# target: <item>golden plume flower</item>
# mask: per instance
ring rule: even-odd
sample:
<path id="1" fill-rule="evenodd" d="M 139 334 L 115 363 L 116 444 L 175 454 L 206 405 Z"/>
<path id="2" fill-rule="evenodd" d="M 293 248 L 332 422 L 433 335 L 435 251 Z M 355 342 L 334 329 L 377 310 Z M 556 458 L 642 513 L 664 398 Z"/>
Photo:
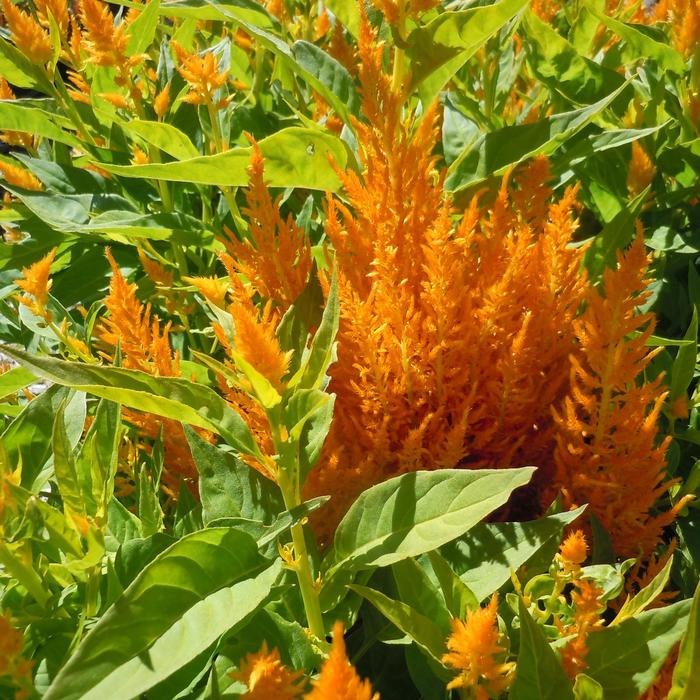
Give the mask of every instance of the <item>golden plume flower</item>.
<path id="1" fill-rule="evenodd" d="M 692 56 L 700 39 L 700 0 L 660 0 L 653 8 L 651 18 L 657 21 L 666 22 L 670 25 L 672 42 L 676 49 L 686 57 Z"/>
<path id="2" fill-rule="evenodd" d="M 23 658 L 21 654 L 23 645 L 23 634 L 14 627 L 8 613 L 0 612 L 0 677 L 8 678 L 15 691 L 15 699 L 28 698 L 32 685 L 32 662 Z"/>
<path id="3" fill-rule="evenodd" d="M 304 689 L 303 673 L 298 671 L 290 671 L 281 661 L 279 651 L 275 648 L 268 650 L 267 642 L 263 642 L 261 649 L 257 652 L 246 655 L 245 659 L 241 662 L 239 671 L 229 674 L 232 678 L 245 684 L 249 689 L 241 696 L 241 700 L 294 700 L 300 696 Z"/>
<path id="4" fill-rule="evenodd" d="M 650 185 L 654 178 L 656 173 L 656 169 L 651 159 L 644 149 L 637 140 L 632 143 L 632 157 L 629 166 L 627 181 L 627 189 L 631 196 L 635 196 L 639 194 Z"/>
<path id="5" fill-rule="evenodd" d="M 173 48 L 180 65 L 177 70 L 188 84 L 190 90 L 182 100 L 195 105 L 218 104 L 215 98 L 216 92 L 226 84 L 228 77 L 228 71 L 219 71 L 214 53 L 208 51 L 203 54 L 189 53 L 176 40 L 169 43 Z"/>
<path id="6" fill-rule="evenodd" d="M 168 83 L 156 96 L 153 103 L 154 111 L 159 120 L 162 120 L 169 108 L 171 99 L 170 96 L 170 84 Z"/>
<path id="7" fill-rule="evenodd" d="M 246 197 L 247 206 L 242 210 L 249 222 L 249 238 L 239 241 L 233 233 L 227 230 L 228 236 L 224 243 L 231 256 L 227 259 L 234 270 L 250 280 L 258 293 L 266 299 L 271 299 L 285 310 L 293 303 L 305 287 L 311 267 L 311 247 L 303 229 L 296 225 L 292 217 L 282 218 L 279 207 L 281 196 L 273 200 L 264 180 L 264 160 L 258 144 L 250 137 L 252 144 L 251 158 L 248 170 L 250 179 Z"/>
<path id="8" fill-rule="evenodd" d="M 43 185 L 34 175 L 25 169 L 7 162 L 0 161 L 0 174 L 8 184 L 16 186 L 27 190 L 38 191 L 43 190 Z"/>
<path id="9" fill-rule="evenodd" d="M 580 565 L 584 563 L 588 555 L 588 546 L 585 535 L 582 530 L 575 530 L 566 537 L 560 546 L 559 553 L 559 557 L 566 571 L 576 572 L 580 571 Z"/>
<path id="10" fill-rule="evenodd" d="M 27 306 L 37 315 L 50 320 L 50 314 L 46 309 L 49 297 L 49 291 L 51 287 L 50 270 L 58 250 L 54 248 L 42 258 L 28 267 L 22 270 L 22 278 L 16 280 L 16 284 L 30 296 L 23 296 L 18 300 Z"/>
<path id="11" fill-rule="evenodd" d="M 606 606 L 599 601 L 604 592 L 589 579 L 583 578 L 575 582 L 576 587 L 571 594 L 571 599 L 575 610 L 573 624 L 563 630 L 562 634 L 572 634 L 576 635 L 559 651 L 563 667 L 569 677 L 573 679 L 579 673 L 584 672 L 587 666 L 586 660 L 588 653 L 587 641 L 590 634 L 602 625 L 601 614 Z"/>
<path id="12" fill-rule="evenodd" d="M 17 47 L 31 62 L 37 65 L 42 65 L 48 62 L 54 54 L 50 36 L 32 16 L 16 7 L 12 0 L 3 0 L 3 8 L 6 22 L 14 42 Z"/>
<path id="13" fill-rule="evenodd" d="M 52 15 L 62 36 L 66 36 L 70 20 L 67 0 L 35 0 L 38 16 L 43 26 L 48 29 L 50 25 L 49 18 L 49 14 Z"/>
<path id="14" fill-rule="evenodd" d="M 99 97 L 110 103 L 110 104 L 118 109 L 129 110 L 130 108 L 129 104 L 126 98 L 122 94 L 118 93 L 98 93 Z"/>
<path id="15" fill-rule="evenodd" d="M 346 649 L 343 634 L 343 626 L 341 622 L 336 622 L 333 629 L 333 641 L 331 651 L 321 670 L 319 677 L 313 683 L 313 690 L 305 696 L 306 700 L 379 700 L 379 693 L 374 693 L 369 680 L 362 680 L 347 658 Z"/>
<path id="16" fill-rule="evenodd" d="M 90 91 L 90 87 L 84 77 L 79 73 L 75 71 L 69 70 L 67 74 L 68 79 L 74 87 L 70 87 L 67 91 L 74 101 L 81 102 L 88 105 L 91 105 Z"/>
<path id="17" fill-rule="evenodd" d="M 183 281 L 195 287 L 202 295 L 205 299 L 220 308 L 225 308 L 226 304 L 226 296 L 228 292 L 229 286 L 228 280 L 215 277 L 192 277 L 184 276 Z"/>
<path id="18" fill-rule="evenodd" d="M 557 426 L 555 454 L 556 473 L 554 483 L 563 490 L 566 507 L 587 502 L 610 535 L 616 551 L 620 556 L 650 555 L 661 540 L 662 529 L 672 521 L 686 501 L 663 513 L 655 513 L 655 506 L 673 484 L 665 480 L 665 453 L 671 438 L 658 441 L 658 419 L 666 394 L 661 385 L 661 377 L 641 385 L 636 380 L 658 351 L 647 349 L 646 343 L 654 328 L 653 314 L 636 312 L 648 297 L 646 273 L 648 261 L 641 232 L 626 254 L 619 254 L 616 266 L 605 271 L 603 279 L 604 295 L 593 286 L 589 287 L 584 311 L 574 322 L 579 344 L 571 359 L 570 393 L 553 413 Z"/>
<path id="19" fill-rule="evenodd" d="M 488 605 L 468 612 L 466 620 L 452 620 L 452 633 L 447 641 L 448 652 L 442 657 L 442 663 L 459 673 L 448 685 L 447 689 L 462 688 L 471 689 L 478 700 L 500 695 L 508 688 L 513 679 L 515 663 L 505 661 L 507 650 L 500 642 L 501 634 L 499 630 L 497 617 L 498 595 L 494 593 Z"/>
<path id="20" fill-rule="evenodd" d="M 135 165 L 141 165 L 148 164 L 150 161 L 149 156 L 138 146 L 134 146 L 132 152 L 132 157 L 130 162 Z"/>
<path id="21" fill-rule="evenodd" d="M 406 18 L 414 18 L 423 13 L 437 6 L 441 0 L 371 0 L 372 4 L 382 11 L 388 22 L 395 25 Z"/>

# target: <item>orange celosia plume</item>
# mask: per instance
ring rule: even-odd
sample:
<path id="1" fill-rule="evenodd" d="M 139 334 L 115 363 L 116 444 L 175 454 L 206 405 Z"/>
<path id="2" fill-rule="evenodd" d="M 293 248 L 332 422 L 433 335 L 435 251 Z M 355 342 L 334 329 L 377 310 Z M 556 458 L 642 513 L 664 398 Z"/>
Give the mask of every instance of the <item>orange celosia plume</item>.
<path id="1" fill-rule="evenodd" d="M 58 250 L 54 248 L 45 256 L 22 271 L 22 278 L 16 280 L 16 284 L 30 296 L 20 297 L 19 301 L 29 307 L 35 315 L 42 316 L 50 321 L 50 314 L 46 309 L 51 285 L 50 270 Z"/>
<path id="2" fill-rule="evenodd" d="M 3 8 L 5 19 L 10 30 L 13 41 L 19 50 L 34 64 L 42 65 L 51 59 L 53 52 L 50 36 L 32 16 L 16 7 L 11 0 L 3 0 Z"/>
<path id="3" fill-rule="evenodd" d="M 170 41 L 180 64 L 178 71 L 188 84 L 189 91 L 182 101 L 197 105 L 215 104 L 215 92 L 226 84 L 229 74 L 225 71 L 219 71 L 215 55 L 210 51 L 203 54 L 189 53 L 179 44 L 175 41 Z"/>
<path id="4" fill-rule="evenodd" d="M 239 672 L 230 673 L 233 679 L 243 682 L 249 689 L 241 696 L 241 700 L 294 700 L 300 697 L 305 685 L 302 672 L 291 671 L 282 664 L 279 653 L 276 648 L 269 651 L 266 641 L 258 652 L 247 655 L 240 665 Z"/>
<path id="5" fill-rule="evenodd" d="M 33 174 L 21 167 L 5 162 L 0 162 L 0 174 L 8 184 L 16 186 L 25 189 L 35 191 L 43 190 L 43 185 Z"/>
<path id="6" fill-rule="evenodd" d="M 466 620 L 452 620 L 452 633 L 447 641 L 448 652 L 442 657 L 443 664 L 460 673 L 448 684 L 447 689 L 460 688 L 470 689 L 478 700 L 486 700 L 491 697 L 500 696 L 508 687 L 513 679 L 514 662 L 504 662 L 506 648 L 499 643 L 500 635 L 497 618 L 498 595 L 494 594 L 487 606 L 468 612 Z"/>
<path id="7" fill-rule="evenodd" d="M 336 622 L 333 629 L 333 645 L 329 656 L 322 668 L 318 679 L 313 682 L 313 690 L 305 696 L 307 700 L 379 700 L 379 693 L 373 693 L 370 681 L 361 679 L 347 658 L 342 623 Z"/>
<path id="8" fill-rule="evenodd" d="M 555 483 L 563 490 L 566 505 L 588 503 L 611 536 L 617 552 L 624 556 L 649 555 L 660 541 L 663 527 L 673 520 L 681 504 L 663 514 L 654 514 L 654 506 L 672 485 L 665 480 L 665 454 L 670 438 L 657 443 L 659 413 L 665 398 L 660 378 L 641 384 L 638 379 L 656 352 L 647 350 L 646 343 L 654 328 L 653 314 L 636 312 L 648 296 L 646 279 L 647 259 L 642 238 L 638 238 L 626 254 L 618 256 L 616 268 L 604 272 L 604 293 L 591 286 L 587 291 L 585 311 L 573 322 L 579 346 L 571 360 L 572 364 L 569 393 L 559 408 L 553 411 L 557 427 L 555 455 L 556 470 Z"/>

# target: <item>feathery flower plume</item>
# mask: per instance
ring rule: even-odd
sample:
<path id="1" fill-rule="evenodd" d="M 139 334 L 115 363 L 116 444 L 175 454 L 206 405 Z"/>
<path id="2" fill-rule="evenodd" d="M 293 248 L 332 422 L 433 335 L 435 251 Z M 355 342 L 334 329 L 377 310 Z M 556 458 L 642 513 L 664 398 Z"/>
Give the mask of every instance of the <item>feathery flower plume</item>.
<path id="1" fill-rule="evenodd" d="M 16 284 L 30 296 L 20 296 L 19 301 L 29 307 L 33 313 L 50 321 L 50 313 L 46 308 L 49 297 L 49 291 L 51 287 L 50 270 L 58 250 L 54 248 L 45 256 L 22 271 L 23 278 L 16 280 Z"/>
<path id="2" fill-rule="evenodd" d="M 50 25 L 49 18 L 49 13 L 53 16 L 62 36 L 66 36 L 69 24 L 69 16 L 67 0 L 35 0 L 38 15 L 42 25 L 48 29 Z"/>
<path id="3" fill-rule="evenodd" d="M 671 27 L 671 36 L 675 48 L 686 57 L 692 56 L 700 39 L 700 0 L 661 0 L 653 7 L 652 18 L 661 22 L 668 22 Z"/>
<path id="4" fill-rule="evenodd" d="M 171 99 L 170 96 L 170 84 L 168 83 L 156 96 L 153 103 L 154 111 L 159 120 L 162 120 L 169 108 Z"/>
<path id="5" fill-rule="evenodd" d="M 230 674 L 233 679 L 240 681 L 248 687 L 248 691 L 241 696 L 241 700 L 295 700 L 300 697 L 305 685 L 302 672 L 296 671 L 291 671 L 282 664 L 278 650 L 274 647 L 270 652 L 265 641 L 258 652 L 246 655 L 245 659 L 241 662 L 239 671 Z"/>
<path id="6" fill-rule="evenodd" d="M 25 189 L 35 191 L 39 191 L 43 190 L 43 185 L 34 175 L 25 169 L 7 162 L 0 162 L 0 173 L 7 183 Z"/>
<path id="7" fill-rule="evenodd" d="M 306 700 L 379 700 L 379 693 L 373 693 L 370 681 L 361 679 L 347 658 L 342 623 L 336 622 L 333 629 L 333 640 L 331 652 L 323 666 L 317 680 L 313 681 L 313 690 L 305 696 Z"/>
<path id="8" fill-rule="evenodd" d="M 563 635 L 575 634 L 574 638 L 568 642 L 560 652 L 562 664 L 567 674 L 572 680 L 579 673 L 584 672 L 587 666 L 586 659 L 588 652 L 587 640 L 590 633 L 602 625 L 600 616 L 605 606 L 599 602 L 603 592 L 590 579 L 580 579 L 575 582 L 577 590 L 572 591 L 571 597 L 575 610 L 573 625 L 561 631 Z"/>
<path id="9" fill-rule="evenodd" d="M 228 292 L 229 286 L 228 280 L 220 279 L 216 277 L 192 277 L 184 276 L 183 281 L 195 287 L 205 299 L 220 308 L 225 308 L 226 304 L 226 296 Z"/>
<path id="10" fill-rule="evenodd" d="M 33 63 L 37 65 L 42 65 L 48 62 L 54 54 L 49 34 L 34 19 L 31 15 L 17 8 L 11 0 L 3 0 L 3 8 L 6 22 L 10 30 L 13 41 L 19 50 Z"/>
<path id="11" fill-rule="evenodd" d="M 305 287 L 311 267 L 311 248 L 304 231 L 296 225 L 291 215 L 283 219 L 279 207 L 281 196 L 273 201 L 264 179 L 264 158 L 256 141 L 249 136 L 252 146 L 250 165 L 248 171 L 250 178 L 246 196 L 247 206 L 242 210 L 250 225 L 250 238 L 239 241 L 231 231 L 227 230 L 228 236 L 224 243 L 231 257 L 227 258 L 233 269 L 251 281 L 257 292 L 266 299 L 272 300 L 284 310 L 293 303 Z"/>
<path id="12" fill-rule="evenodd" d="M 588 555 L 588 546 L 585 535 L 582 530 L 577 530 L 570 533 L 564 540 L 560 546 L 558 557 L 564 571 L 577 577 L 580 572 L 580 567 L 585 561 Z"/>
<path id="13" fill-rule="evenodd" d="M 604 271 L 604 295 L 592 286 L 587 290 L 585 311 L 574 322 L 580 348 L 571 357 L 571 388 L 563 402 L 553 413 L 557 427 L 555 457 L 555 483 L 562 489 L 566 507 L 587 502 L 610 534 L 618 555 L 627 556 L 650 555 L 660 541 L 663 528 L 672 521 L 683 506 L 680 502 L 668 512 L 654 514 L 654 506 L 668 491 L 672 483 L 665 480 L 665 454 L 670 438 L 657 442 L 659 414 L 666 396 L 661 387 L 661 378 L 643 384 L 636 380 L 657 352 L 648 350 L 646 343 L 654 328 L 653 314 L 636 312 L 648 296 L 646 274 L 648 262 L 641 233 L 629 250 L 618 256 L 617 267 Z"/>
<path id="14" fill-rule="evenodd" d="M 178 42 L 172 40 L 170 44 L 173 48 L 180 65 L 177 70 L 188 84 L 189 90 L 183 101 L 196 105 L 203 105 L 210 104 L 218 106 L 224 106 L 215 100 L 216 91 L 226 84 L 228 77 L 227 71 L 219 71 L 215 55 L 210 51 L 200 54 L 187 52 Z"/>
<path id="15" fill-rule="evenodd" d="M 651 159 L 639 142 L 637 141 L 632 143 L 632 157 L 629 165 L 629 169 L 627 179 L 627 189 L 631 196 L 635 196 L 642 192 L 653 180 L 656 173 L 656 169 Z"/>
<path id="16" fill-rule="evenodd" d="M 442 663 L 460 673 L 448 684 L 447 689 L 467 688 L 473 691 L 477 700 L 485 700 L 493 696 L 498 696 L 508 688 L 513 679 L 514 662 L 506 662 L 507 649 L 499 643 L 501 634 L 499 630 L 497 617 L 498 595 L 494 593 L 488 605 L 473 611 L 468 611 L 466 620 L 452 620 L 452 633 L 447 641 L 448 652 L 442 657 Z"/>
<path id="17" fill-rule="evenodd" d="M 14 627 L 8 614 L 3 612 L 0 616 L 0 677 L 8 678 L 15 691 L 15 700 L 23 700 L 29 697 L 32 686 L 32 671 L 33 662 L 25 659 L 21 656 L 23 641 L 23 634 Z"/>
<path id="18" fill-rule="evenodd" d="M 404 18 L 414 18 L 423 13 L 437 6 L 441 0 L 371 0 L 373 5 L 382 11 L 388 22 L 395 25 Z"/>
<path id="19" fill-rule="evenodd" d="M 89 60 L 96 65 L 118 67 L 127 64 L 126 50 L 128 39 L 123 22 L 115 27 L 114 18 L 108 4 L 99 0 L 80 0 L 80 16 L 85 33 L 83 39 L 83 45 L 89 56 Z"/>

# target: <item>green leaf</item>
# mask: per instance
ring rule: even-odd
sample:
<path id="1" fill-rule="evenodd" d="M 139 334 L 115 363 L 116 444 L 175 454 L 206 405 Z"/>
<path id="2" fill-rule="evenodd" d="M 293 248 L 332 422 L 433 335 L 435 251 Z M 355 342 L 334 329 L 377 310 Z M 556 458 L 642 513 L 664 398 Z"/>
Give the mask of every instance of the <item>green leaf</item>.
<path id="1" fill-rule="evenodd" d="M 269 523 L 284 509 L 281 493 L 275 484 L 232 454 L 219 449 L 202 438 L 190 426 L 184 426 L 186 437 L 199 473 L 199 491 L 203 509 L 202 515 L 205 526 L 218 518 L 237 517 Z"/>
<path id="2" fill-rule="evenodd" d="M 136 697 L 175 673 L 197 657 L 223 636 L 245 625 L 268 598 L 272 587 L 279 578 L 282 570 L 281 562 L 279 559 L 256 576 L 242 580 L 209 596 L 189 610 L 172 625 L 149 649 L 143 657 L 135 657 L 115 670 L 82 698 L 98 700 L 107 696 Z"/>
<path id="3" fill-rule="evenodd" d="M 347 168 L 352 159 L 347 147 L 339 138 L 320 129 L 288 127 L 258 142 L 265 160 L 265 179 L 270 187 L 295 187 L 326 191 L 337 191 L 340 186 L 340 181 L 329 161 L 329 155 L 337 167 L 343 170 Z M 238 147 L 219 154 L 198 157 L 171 163 L 122 166 L 100 163 L 96 164 L 109 172 L 127 177 L 223 186 L 246 186 L 249 181 L 248 169 L 250 162 L 251 147 Z"/>
<path id="4" fill-rule="evenodd" d="M 69 517 L 73 515 L 85 516 L 85 509 L 83 495 L 78 479 L 73 448 L 69 440 L 65 424 L 65 413 L 67 398 L 59 405 L 54 422 L 52 443 L 54 459 L 54 470 L 63 502 L 65 514 Z"/>
<path id="5" fill-rule="evenodd" d="M 700 675 L 697 671 L 700 667 L 700 584 L 695 591 L 687 627 L 681 642 L 679 654 L 673 673 L 672 686 L 668 696 L 668 700 L 693 700 L 700 697 Z"/>
<path id="6" fill-rule="evenodd" d="M 408 47 L 405 52 L 411 61 L 411 89 L 418 89 L 423 105 L 430 104 L 442 88 L 452 77 L 490 38 L 527 5 L 527 0 L 501 0 L 492 5 L 460 11 L 444 12 L 427 24 L 414 30 L 407 39 Z"/>
<path id="7" fill-rule="evenodd" d="M 603 688 L 599 683 L 583 673 L 579 673 L 576 677 L 573 690 L 576 700 L 604 700 Z"/>
<path id="8" fill-rule="evenodd" d="M 559 546 L 564 527 L 576 520 L 585 511 L 583 507 L 576 510 L 549 516 L 531 522 L 480 524 L 470 530 L 469 536 L 443 546 L 439 551 L 479 601 L 483 601 L 510 579 L 511 573 L 535 558 L 542 563 L 542 569 L 546 570 Z"/>
<path id="9" fill-rule="evenodd" d="M 345 0 L 326 0 L 324 3 L 348 30 L 355 37 L 359 36 L 360 16 L 358 3 L 352 2 Z"/>
<path id="10" fill-rule="evenodd" d="M 12 85 L 22 88 L 37 88 L 45 92 L 50 92 L 49 83 L 38 67 L 33 64 L 14 46 L 0 37 L 0 74 Z"/>
<path id="11" fill-rule="evenodd" d="M 262 5 L 254 0 L 222 0 L 215 4 L 205 0 L 161 0 L 161 15 L 172 17 L 191 18 L 199 21 L 208 20 L 220 21 L 230 19 L 253 23 L 255 26 L 272 29 L 279 26 L 278 21 L 268 13 Z"/>
<path id="12" fill-rule="evenodd" d="M 493 175 L 501 174 L 510 166 L 521 162 L 538 154 L 550 154 L 587 125 L 608 106 L 619 95 L 622 87 L 595 103 L 577 110 L 554 115 L 533 123 L 508 126 L 480 136 L 474 144 L 469 146 L 449 168 L 445 186 L 448 191 L 457 191 L 480 182 Z"/>
<path id="13" fill-rule="evenodd" d="M 64 361 L 51 358 L 40 358 L 8 346 L 2 346 L 2 351 L 39 375 L 58 384 L 69 386 L 122 404 L 128 407 L 180 421 L 215 432 L 223 437 L 229 445 L 244 453 L 259 457 L 259 449 L 252 435 L 240 416 L 217 394 L 210 388 L 177 378 L 155 377 L 139 371 Z"/>
<path id="14" fill-rule="evenodd" d="M 434 659 L 439 662 L 445 651 L 445 636 L 440 628 L 431 620 L 404 603 L 390 598 L 380 592 L 369 587 L 351 584 L 349 588 L 367 600 L 398 628 L 413 639 L 417 645 Z"/>
<path id="15" fill-rule="evenodd" d="M 638 60 L 651 60 L 657 63 L 660 69 L 673 72 L 680 76 L 685 73 L 686 65 L 682 55 L 671 46 L 655 40 L 632 25 L 624 23 L 595 8 L 592 4 L 587 3 L 582 10 L 589 12 L 624 40 L 624 45 L 620 53 L 626 65 Z"/>
<path id="16" fill-rule="evenodd" d="M 634 617 L 646 609 L 662 593 L 669 581 L 674 557 L 671 556 L 661 571 L 655 576 L 651 582 L 632 598 L 628 598 L 618 612 L 615 618 L 610 624 L 615 626 L 628 618 Z"/>
<path id="17" fill-rule="evenodd" d="M 571 682 L 567 676 L 556 654 L 549 644 L 542 629 L 533 619 L 520 597 L 519 599 L 520 643 L 517 661 L 517 670 L 515 679 L 509 691 L 509 700 L 573 700 L 574 696 Z"/>
<path id="18" fill-rule="evenodd" d="M 548 86 L 553 92 L 561 94 L 576 104 L 591 104 L 618 90 L 625 82 L 623 77 L 614 71 L 603 67 L 579 54 L 574 47 L 553 28 L 529 10 L 524 16 L 523 25 L 526 31 L 528 62 L 536 77 Z"/>
<path id="19" fill-rule="evenodd" d="M 414 558 L 408 558 L 390 565 L 399 600 L 434 622 L 443 632 L 444 636 L 449 635 L 451 615 L 439 585 L 435 583 L 422 566 Z"/>
<path id="20" fill-rule="evenodd" d="M 685 395 L 694 377 L 698 353 L 697 338 L 698 340 L 698 308 L 693 305 L 693 313 L 691 323 L 684 336 L 684 340 L 688 340 L 690 344 L 680 346 L 673 364 L 671 375 L 671 383 L 669 401 L 673 401 L 681 396 Z"/>
<path id="21" fill-rule="evenodd" d="M 588 666 L 586 673 L 603 687 L 605 700 L 637 700 L 654 681 L 670 652 L 679 641 L 688 623 L 691 601 L 685 600 L 671 605 L 646 611 L 633 618 L 628 618 L 618 625 L 607 627 L 590 635 L 587 640 L 589 651 L 586 659 Z"/>
<path id="22" fill-rule="evenodd" d="M 267 590 L 278 574 L 259 553 L 256 542 L 248 535 L 234 529 L 217 528 L 198 531 L 179 540 L 150 563 L 95 625 L 57 676 L 45 696 L 46 700 L 58 699 L 67 700 L 105 697 L 105 693 L 114 697 L 131 697 L 174 672 L 181 663 L 206 648 L 241 619 L 237 611 L 250 614 L 247 599 L 260 600 L 255 588 L 267 592 L 255 579 L 266 570 L 272 574 L 267 581 Z M 134 693 L 129 692 L 134 687 L 142 688 Z M 244 584 L 242 590 L 234 584 Z M 134 686 L 128 685 L 133 676 Z M 129 691 L 121 692 L 122 685 Z"/>
<path id="23" fill-rule="evenodd" d="M 328 587 L 327 595 L 342 582 L 332 580 L 340 572 L 388 565 L 435 549 L 461 536 L 491 512 L 505 503 L 514 489 L 529 482 L 534 471 L 532 467 L 517 469 L 489 470 L 456 470 L 420 471 L 402 475 L 372 487 L 359 496 L 336 529 L 334 545 L 326 560 L 330 566 L 324 588 Z"/>
<path id="24" fill-rule="evenodd" d="M 317 389 L 322 387 L 327 370 L 331 363 L 335 361 L 335 340 L 339 326 L 340 309 L 338 291 L 337 275 L 334 271 L 326 304 L 319 327 L 315 334 L 308 352 L 299 369 L 289 381 L 288 386 L 297 390 L 304 389 Z"/>
<path id="25" fill-rule="evenodd" d="M 201 155 L 188 136 L 177 128 L 167 123 L 150 121 L 138 119 L 133 119 L 120 125 L 125 132 L 139 137 L 150 144 L 179 160 L 185 160 L 197 158 Z"/>
<path id="26" fill-rule="evenodd" d="M 479 607 L 479 603 L 473 593 L 463 581 L 458 577 L 445 558 L 440 555 L 438 551 L 430 551 L 428 555 L 432 568 L 440 584 L 447 608 L 452 616 L 459 619 L 465 619 L 468 610 L 473 610 Z"/>
<path id="27" fill-rule="evenodd" d="M 132 56 L 143 53 L 153 42 L 158 27 L 160 4 L 159 0 L 148 0 L 146 7 L 139 14 L 134 21 L 130 23 L 128 30 L 127 56 Z"/>
<path id="28" fill-rule="evenodd" d="M 17 392 L 34 383 L 37 379 L 35 375 L 23 367 L 15 367 L 0 376 L 0 400 L 10 396 L 14 396 Z"/>
<path id="29" fill-rule="evenodd" d="M 81 148 L 81 142 L 69 133 L 55 124 L 48 113 L 36 108 L 25 106 L 15 101 L 0 101 L 0 130 L 10 130 L 27 132 L 39 137 L 50 139 L 74 147 Z"/>

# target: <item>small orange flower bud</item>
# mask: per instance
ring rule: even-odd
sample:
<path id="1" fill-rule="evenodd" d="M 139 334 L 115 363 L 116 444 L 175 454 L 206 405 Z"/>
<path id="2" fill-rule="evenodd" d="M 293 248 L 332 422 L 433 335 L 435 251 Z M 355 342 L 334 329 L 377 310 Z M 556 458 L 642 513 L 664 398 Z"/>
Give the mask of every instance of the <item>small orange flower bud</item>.
<path id="1" fill-rule="evenodd" d="M 162 119 L 168 111 L 170 104 L 170 86 L 169 82 L 157 95 L 154 100 L 154 110 L 158 118 Z"/>
<path id="2" fill-rule="evenodd" d="M 0 162 L 0 173 L 7 183 L 28 190 L 39 191 L 43 189 L 43 185 L 33 174 L 22 168 L 6 162 Z"/>

